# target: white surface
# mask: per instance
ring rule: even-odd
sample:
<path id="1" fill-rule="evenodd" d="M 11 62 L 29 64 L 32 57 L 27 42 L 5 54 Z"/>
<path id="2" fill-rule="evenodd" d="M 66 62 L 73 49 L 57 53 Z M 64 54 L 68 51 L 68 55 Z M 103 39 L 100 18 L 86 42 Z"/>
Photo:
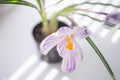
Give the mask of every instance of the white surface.
<path id="1" fill-rule="evenodd" d="M 39 68 L 37 73 L 34 71 L 38 68 L 42 61 L 40 59 L 32 60 L 30 65 L 28 64 L 23 64 L 29 62 L 29 58 L 34 55 L 36 55 L 39 59 L 39 52 L 32 36 L 32 30 L 35 25 L 40 21 L 40 19 L 39 15 L 36 10 L 27 7 L 19 6 L 14 9 L 14 11 L 8 14 L 1 17 L 0 18 L 0 80 L 9 80 L 11 76 L 16 75 L 15 73 L 19 73 L 18 72 L 22 65 L 23 66 L 25 67 L 21 69 L 26 71 L 24 73 L 24 71 L 20 73 L 19 79 L 17 80 L 26 80 L 32 73 L 33 71 L 36 75 L 38 73 L 39 75 L 35 76 L 36 80 L 44 80 L 47 75 L 52 71 L 50 70 L 54 70 L 58 71 L 53 74 L 54 78 L 53 80 L 111 80 L 111 78 L 109 74 L 103 64 L 98 57 L 94 51 L 90 46 L 85 40 L 80 41 L 80 46 L 82 47 L 84 54 L 84 58 L 82 62 L 78 68 L 72 73 L 63 73 L 60 68 L 61 67 L 61 63 L 55 64 L 48 64 L 47 68 L 39 74 Z M 119 31 L 113 29 L 108 32 L 103 32 L 106 31 L 99 23 L 93 21 L 87 18 L 83 17 L 76 17 L 78 15 L 75 15 L 76 20 L 81 25 L 87 25 L 90 29 L 93 33 L 94 32 L 91 36 L 91 37 L 99 48 L 105 57 L 111 67 L 117 78 L 117 80 L 120 80 L 120 35 L 118 35 Z M 98 9 L 98 6 L 82 6 L 85 7 L 89 7 L 94 10 L 99 10 L 109 11 L 111 7 L 103 8 L 105 7 L 100 7 L 100 9 Z M 106 2 L 110 2 L 114 4 L 120 3 L 119 0 L 114 0 L 114 2 L 107 0 L 102 0 L 100 1 Z M 65 4 L 70 4 L 74 2 L 70 0 L 69 1 L 69 3 L 66 2 L 69 0 L 65 0 Z M 93 16 L 98 17 L 93 14 L 89 14 Z M 75 2 L 79 2 L 79 0 L 75 0 Z M 100 19 L 103 16 L 99 16 Z M 94 29 L 91 29 L 95 27 L 94 31 L 92 31 Z M 115 38 L 117 35 L 117 41 Z M 52 13 L 49 13 L 49 17 L 50 15 Z M 35 1 L 33 0 L 32 0 L 30 1 Z M 98 1 L 96 0 L 95 0 L 93 1 Z M 25 68 L 28 67 L 28 69 Z M 101 36 L 103 35 L 104 37 Z"/>
<path id="2" fill-rule="evenodd" d="M 5 5 L 1 4 L 0 5 L 0 17 L 3 15 L 7 14 L 11 11 L 12 11 L 15 6 L 16 5 L 3 4 Z"/>

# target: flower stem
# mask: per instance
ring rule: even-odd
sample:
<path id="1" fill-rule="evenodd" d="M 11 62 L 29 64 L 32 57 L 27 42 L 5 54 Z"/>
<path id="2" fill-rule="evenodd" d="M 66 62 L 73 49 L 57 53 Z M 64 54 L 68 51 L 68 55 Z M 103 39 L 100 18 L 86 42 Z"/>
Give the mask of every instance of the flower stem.
<path id="1" fill-rule="evenodd" d="M 101 60 L 108 71 L 110 75 L 112 78 L 112 80 L 117 80 L 115 77 L 115 76 L 110 67 L 106 60 L 100 51 L 95 44 L 91 39 L 92 38 L 88 37 L 86 39 L 88 42 L 92 47 L 95 51 Z"/>
<path id="2" fill-rule="evenodd" d="M 43 30 L 44 32 L 48 32 L 49 31 L 48 26 L 48 22 L 45 9 L 44 2 L 43 4 L 42 0 L 37 0 L 38 5 L 39 5 L 40 10 L 39 14 L 40 13 L 42 20 L 43 26 Z"/>

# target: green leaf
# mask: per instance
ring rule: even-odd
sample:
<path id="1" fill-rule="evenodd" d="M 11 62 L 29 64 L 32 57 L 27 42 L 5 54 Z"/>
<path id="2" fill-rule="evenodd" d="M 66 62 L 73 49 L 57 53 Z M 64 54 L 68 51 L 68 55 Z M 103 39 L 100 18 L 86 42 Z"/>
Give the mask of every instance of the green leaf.
<path id="1" fill-rule="evenodd" d="M 67 7 L 66 7 L 59 11 L 55 14 L 54 14 L 50 20 L 50 25 L 53 29 L 53 31 L 56 31 L 58 23 L 57 24 L 57 19 L 60 15 L 64 15 L 71 12 L 79 10 L 74 7 L 76 6 L 69 6 Z"/>
<path id="2" fill-rule="evenodd" d="M 58 2 L 53 5 L 56 5 L 60 3 L 65 0 L 59 0 Z"/>
<path id="3" fill-rule="evenodd" d="M 73 5 L 72 6 L 68 6 L 59 11 L 59 14 L 66 14 L 71 12 L 81 10 L 75 7 L 77 6 Z"/>
<path id="4" fill-rule="evenodd" d="M 72 13 L 75 14 L 76 14 L 87 17 L 95 21 L 99 22 L 104 23 L 104 24 L 117 29 L 120 29 L 120 26 L 109 22 L 107 22 L 103 20 L 98 19 L 90 16 L 86 14 L 76 13 Z"/>
<path id="5" fill-rule="evenodd" d="M 0 4 L 12 4 L 23 5 L 28 6 L 34 8 L 38 10 L 36 6 L 33 4 L 29 2 L 21 0 L 0 0 Z"/>
<path id="6" fill-rule="evenodd" d="M 91 2 L 87 1 L 86 2 L 74 4 L 70 6 L 76 6 L 88 4 L 93 5 L 99 5 L 106 6 L 110 6 L 118 8 L 120 8 L 120 5 L 117 5 L 106 3 L 95 2 Z"/>
<path id="7" fill-rule="evenodd" d="M 96 2 L 92 3 L 94 2 L 90 2 L 86 1 L 88 2 L 78 3 L 80 4 L 75 4 L 68 6 L 64 8 L 58 12 L 58 15 L 63 15 L 73 12 L 80 11 L 82 9 L 76 8 L 77 6 L 86 4 L 97 5 L 110 6 L 118 8 L 120 8 L 120 6 L 111 4 L 103 3 L 94 3 Z M 105 22 L 107 21 L 97 19 L 85 14 L 78 14 L 80 15 L 88 17 L 96 21 L 101 22 L 111 27 L 112 27 L 119 29 L 120 29 L 120 26 L 116 26 L 118 27 L 115 26 L 117 25 L 109 22 Z"/>
<path id="8" fill-rule="evenodd" d="M 39 0 L 36 0 L 39 6 L 41 13 L 43 13 L 43 2 Z"/>
<path id="9" fill-rule="evenodd" d="M 106 6 L 110 6 L 118 8 L 120 8 L 120 6 L 118 5 L 111 4 L 107 3 L 102 3 L 96 2 L 92 2 L 86 1 L 88 2 L 84 2 L 77 5 L 81 5 L 87 4 L 94 5 L 99 5 Z"/>
<path id="10" fill-rule="evenodd" d="M 60 3 L 65 0 L 59 0 L 59 1 L 54 4 L 53 4 L 49 6 L 47 6 L 47 8 L 45 9 L 47 9 Z"/>
<path id="11" fill-rule="evenodd" d="M 47 18 L 46 13 L 44 2 L 43 0 L 36 0 L 38 4 L 40 10 L 39 14 L 40 13 L 42 19 L 43 27 L 44 25 L 43 30 L 43 32 L 47 33 L 48 32 L 49 32 L 48 26 L 48 22 Z"/>
<path id="12" fill-rule="evenodd" d="M 55 4 L 58 4 L 60 3 L 65 0 L 60 0 L 60 1 Z"/>
<path id="13" fill-rule="evenodd" d="M 108 71 L 110 75 L 112 78 L 112 80 L 116 80 L 116 78 L 113 72 L 112 71 L 112 70 L 104 57 L 100 51 L 95 44 L 91 39 L 92 38 L 88 37 L 86 39 L 91 46 L 97 54 L 101 60 Z"/>
<path id="14" fill-rule="evenodd" d="M 57 18 L 58 20 L 58 14 L 55 14 L 51 17 L 50 22 L 50 27 L 53 33 L 54 32 L 56 31 L 58 27 L 58 23 Z"/>
<path id="15" fill-rule="evenodd" d="M 110 6 L 118 8 L 120 8 L 120 6 L 118 5 L 116 5 L 104 3 L 95 2 L 97 3 L 93 2 L 87 2 L 89 1 L 81 3 L 71 5 L 66 7 L 59 12 L 65 13 L 69 13 L 68 12 L 80 10 L 81 9 L 76 8 L 77 6 L 82 5 L 89 4 L 93 5 L 97 5 Z"/>

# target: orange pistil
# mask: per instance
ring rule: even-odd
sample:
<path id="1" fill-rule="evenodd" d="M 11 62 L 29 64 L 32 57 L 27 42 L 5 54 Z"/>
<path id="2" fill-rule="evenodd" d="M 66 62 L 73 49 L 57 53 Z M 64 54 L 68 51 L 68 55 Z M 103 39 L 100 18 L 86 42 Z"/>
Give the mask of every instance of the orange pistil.
<path id="1" fill-rule="evenodd" d="M 69 50 L 73 50 L 73 43 L 71 41 L 71 35 L 69 35 L 66 37 L 66 41 L 67 45 L 66 43 L 66 48 Z"/>

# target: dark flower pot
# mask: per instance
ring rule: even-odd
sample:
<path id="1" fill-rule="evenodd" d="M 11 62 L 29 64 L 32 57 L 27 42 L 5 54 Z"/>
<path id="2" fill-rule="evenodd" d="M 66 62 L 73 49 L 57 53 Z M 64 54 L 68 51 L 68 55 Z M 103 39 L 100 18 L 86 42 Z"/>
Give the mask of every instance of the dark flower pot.
<path id="1" fill-rule="evenodd" d="M 54 49 L 51 49 L 47 55 L 44 55 L 40 54 L 41 59 L 50 63 L 56 63 L 61 61 L 62 59 L 58 54 L 57 49 L 56 51 L 56 47 L 52 48 Z M 33 30 L 33 36 L 37 44 L 39 50 L 39 46 L 41 42 L 46 36 L 41 32 L 42 28 L 42 23 L 38 23 L 40 24 L 37 24 Z M 68 25 L 60 21 L 58 21 L 58 29 L 63 26 L 68 26 Z"/>

